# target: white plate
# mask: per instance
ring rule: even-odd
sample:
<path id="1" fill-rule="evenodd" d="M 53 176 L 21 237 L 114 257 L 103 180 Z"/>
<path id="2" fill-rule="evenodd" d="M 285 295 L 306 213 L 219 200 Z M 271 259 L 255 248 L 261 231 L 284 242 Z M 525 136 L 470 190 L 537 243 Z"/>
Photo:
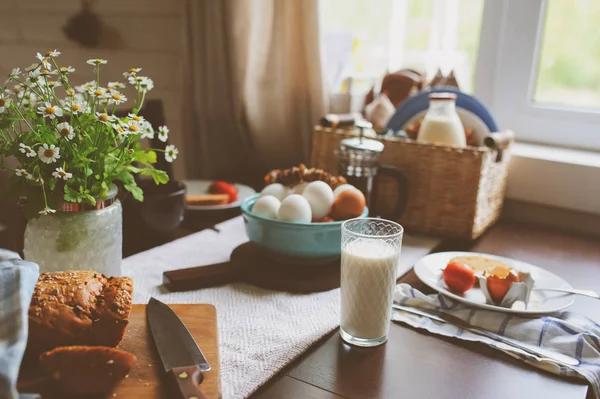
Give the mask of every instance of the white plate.
<path id="1" fill-rule="evenodd" d="M 531 316 L 552 313 L 566 309 L 574 303 L 574 295 L 547 291 L 532 291 L 526 310 L 505 308 L 486 303 L 484 295 L 477 286 L 460 295 L 455 294 L 448 290 L 441 276 L 443 270 L 451 259 L 458 256 L 470 256 L 475 255 L 499 260 L 509 265 L 518 271 L 530 273 L 534 281 L 534 287 L 573 288 L 570 284 L 562 278 L 546 270 L 536 266 L 509 258 L 486 254 L 466 252 L 442 252 L 428 255 L 419 260 L 413 268 L 419 279 L 429 287 L 450 298 L 470 306 L 501 312 Z"/>
<path id="2" fill-rule="evenodd" d="M 463 127 L 473 129 L 473 134 L 475 138 L 475 144 L 479 146 L 483 146 L 485 137 L 486 137 L 490 134 L 490 130 L 482 119 L 470 111 L 462 108 L 457 107 L 456 110 L 463 125 Z M 427 111 L 426 109 L 414 115 L 401 129 L 406 129 L 411 124 L 423 119 Z"/>
<path id="3" fill-rule="evenodd" d="M 238 200 L 228 204 L 214 205 L 187 205 L 187 209 L 192 210 L 203 210 L 201 211 L 218 210 L 231 209 L 239 207 L 242 201 L 247 197 L 256 193 L 255 190 L 248 186 L 240 184 L 234 184 L 238 191 Z M 213 181 L 211 180 L 185 180 L 183 181 L 187 188 L 187 195 L 200 195 L 207 194 L 209 187 Z"/>

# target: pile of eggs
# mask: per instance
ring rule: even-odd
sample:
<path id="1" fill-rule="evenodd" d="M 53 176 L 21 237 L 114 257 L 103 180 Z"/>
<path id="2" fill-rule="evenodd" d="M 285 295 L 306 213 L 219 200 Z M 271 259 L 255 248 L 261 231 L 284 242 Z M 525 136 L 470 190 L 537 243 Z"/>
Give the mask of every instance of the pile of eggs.
<path id="1" fill-rule="evenodd" d="M 292 188 L 287 187 L 279 183 L 274 183 L 267 186 L 262 190 L 260 197 L 253 206 L 252 213 L 259 216 L 271 219 L 300 223 L 323 222 L 328 222 L 348 219 L 360 216 L 364 211 L 366 204 L 365 198 L 362 192 L 349 184 L 340 185 L 334 190 L 326 183 L 322 181 L 314 181 L 309 183 L 302 183 Z"/>

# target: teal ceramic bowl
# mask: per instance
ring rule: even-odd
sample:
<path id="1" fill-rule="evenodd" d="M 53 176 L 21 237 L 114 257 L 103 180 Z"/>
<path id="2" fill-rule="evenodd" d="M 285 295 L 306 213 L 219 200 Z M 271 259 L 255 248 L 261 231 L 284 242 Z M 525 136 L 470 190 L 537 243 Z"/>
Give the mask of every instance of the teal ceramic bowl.
<path id="1" fill-rule="evenodd" d="M 287 258 L 310 261 L 326 262 L 340 256 L 341 250 L 341 226 L 344 221 L 323 223 L 296 223 L 269 219 L 252 214 L 252 209 L 260 194 L 255 194 L 245 199 L 241 204 L 241 210 L 243 215 L 245 228 L 249 240 L 274 255 Z M 366 216 L 369 210 L 365 207 L 362 216 Z"/>

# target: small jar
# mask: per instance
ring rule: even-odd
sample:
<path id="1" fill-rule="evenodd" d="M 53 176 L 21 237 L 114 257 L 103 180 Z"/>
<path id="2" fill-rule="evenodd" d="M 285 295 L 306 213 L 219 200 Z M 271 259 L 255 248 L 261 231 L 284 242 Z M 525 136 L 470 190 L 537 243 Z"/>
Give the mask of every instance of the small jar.
<path id="1" fill-rule="evenodd" d="M 463 125 L 456 111 L 456 94 L 444 92 L 438 92 L 429 94 L 430 105 L 421 125 L 417 138 L 417 142 L 423 142 L 432 143 L 462 148 L 466 147 L 466 138 Z"/>

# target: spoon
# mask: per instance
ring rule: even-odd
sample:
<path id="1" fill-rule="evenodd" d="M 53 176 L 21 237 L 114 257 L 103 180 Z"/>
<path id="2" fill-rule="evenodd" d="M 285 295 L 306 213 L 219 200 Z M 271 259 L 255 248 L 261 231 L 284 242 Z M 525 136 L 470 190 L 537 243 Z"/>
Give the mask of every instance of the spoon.
<path id="1" fill-rule="evenodd" d="M 568 293 L 576 295 L 580 295 L 589 297 L 597 299 L 600 299 L 600 295 L 594 291 L 569 288 L 553 288 L 537 287 L 533 287 L 532 290 L 541 291 L 548 291 L 561 292 Z"/>

